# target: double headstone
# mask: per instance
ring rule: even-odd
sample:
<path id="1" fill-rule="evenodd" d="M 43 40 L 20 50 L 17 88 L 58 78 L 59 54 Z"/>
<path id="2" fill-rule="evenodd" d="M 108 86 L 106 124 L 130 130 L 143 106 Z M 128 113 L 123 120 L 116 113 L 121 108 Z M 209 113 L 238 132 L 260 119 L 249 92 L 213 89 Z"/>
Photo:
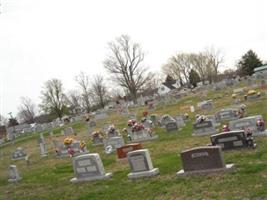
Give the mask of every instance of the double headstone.
<path id="1" fill-rule="evenodd" d="M 260 126 L 257 123 L 257 121 L 262 120 L 263 122 L 263 117 L 260 115 L 257 115 L 253 116 L 247 117 L 232 121 L 229 122 L 229 126 L 230 130 L 245 130 L 249 129 L 253 132 L 253 136 L 266 136 L 267 134 L 267 130 L 266 132 L 265 127 L 264 125 Z"/>
<path id="2" fill-rule="evenodd" d="M 223 109 L 218 112 L 215 115 L 217 123 L 218 122 L 224 121 L 228 121 L 235 120 L 239 118 L 239 110 L 236 108 L 230 108 L 226 109 Z"/>
<path id="3" fill-rule="evenodd" d="M 128 178 L 131 179 L 135 179 L 139 178 L 155 176 L 159 174 L 159 170 L 158 168 L 154 168 L 153 166 L 149 152 L 147 149 L 141 149 L 143 150 L 138 150 L 129 152 L 127 155 L 129 164 L 131 169 L 131 173 L 128 174 Z"/>
<path id="4" fill-rule="evenodd" d="M 256 144 L 252 143 L 250 143 L 254 145 L 252 147 L 249 142 L 249 141 L 244 132 L 245 131 L 238 130 L 240 131 L 235 131 L 225 132 L 213 135 L 210 137 L 212 145 L 215 146 L 221 146 L 222 148 L 222 150 L 228 150 L 246 148 L 250 147 L 255 148 L 256 146 Z"/>
<path id="5" fill-rule="evenodd" d="M 144 129 L 139 131 L 134 131 L 134 132 L 130 130 L 129 133 L 129 134 L 131 138 L 131 142 L 142 142 L 152 140 L 158 139 L 158 135 L 155 135 L 155 134 L 151 132 L 150 133 L 148 129 Z"/>
<path id="6" fill-rule="evenodd" d="M 210 120 L 207 119 L 207 120 L 201 122 L 197 122 L 194 124 L 193 125 L 193 135 L 200 136 L 204 135 L 208 135 L 216 133 L 216 131 L 214 123 Z"/>
<path id="7" fill-rule="evenodd" d="M 96 180 L 107 179 L 112 177 L 112 173 L 106 173 L 101 159 L 99 155 L 100 154 L 95 153 L 93 154 L 86 154 L 78 156 L 73 158 L 73 164 L 74 176 L 75 177 L 70 180 L 73 184 L 74 183 L 86 181 L 91 181 Z"/>
<path id="8" fill-rule="evenodd" d="M 181 157 L 182 161 L 183 169 L 178 172 L 177 175 L 178 176 L 197 175 L 214 173 L 216 174 L 220 172 L 223 172 L 232 171 L 234 166 L 235 165 L 231 164 L 225 165 L 222 154 L 221 147 L 217 146 L 209 146 L 205 147 L 197 147 L 192 149 L 186 150 L 181 152 Z"/>

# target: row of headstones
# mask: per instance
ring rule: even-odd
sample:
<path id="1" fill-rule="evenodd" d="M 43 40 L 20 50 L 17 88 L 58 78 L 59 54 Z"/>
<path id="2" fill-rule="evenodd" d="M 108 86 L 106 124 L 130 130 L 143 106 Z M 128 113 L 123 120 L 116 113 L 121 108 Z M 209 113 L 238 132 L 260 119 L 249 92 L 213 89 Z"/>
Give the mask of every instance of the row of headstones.
<path id="1" fill-rule="evenodd" d="M 183 169 L 177 172 L 177 176 L 182 176 L 198 174 L 217 173 L 219 172 L 232 171 L 234 166 L 235 165 L 231 164 L 225 165 L 222 154 L 221 147 L 217 146 L 208 146 L 206 147 L 199 147 L 184 151 L 181 152 L 181 156 L 183 167 Z M 106 173 L 104 169 L 103 164 L 100 158 L 99 154 L 86 154 L 84 155 L 78 156 L 73 159 L 74 178 L 71 179 L 71 182 L 75 183 L 77 182 L 88 181 L 111 178 L 113 173 Z M 128 179 L 134 179 L 146 177 L 150 177 L 155 176 L 159 174 L 159 168 L 154 168 L 151 159 L 148 149 L 141 149 L 139 150 L 129 151 L 127 154 L 127 159 L 130 166 L 131 171 L 128 175 Z"/>
<path id="2" fill-rule="evenodd" d="M 217 122 L 224 120 L 229 120 L 229 129 L 233 131 L 236 130 L 243 130 L 250 129 L 253 133 L 254 136 L 263 136 L 267 135 L 267 130 L 266 132 L 265 127 L 258 127 L 257 125 L 257 121 L 259 120 L 263 120 L 263 119 L 262 115 L 258 115 L 246 117 L 240 119 L 234 115 L 233 116 L 234 112 L 230 109 L 228 110 L 224 110 L 218 113 L 223 113 L 220 115 L 216 115 L 221 117 L 217 117 L 213 115 L 206 116 L 207 118 L 208 119 L 200 123 L 194 123 L 193 126 L 193 131 L 194 129 L 193 135 L 197 135 L 197 136 L 214 134 L 217 132 L 216 127 L 220 124 Z M 218 119 L 220 120 L 215 120 Z"/>

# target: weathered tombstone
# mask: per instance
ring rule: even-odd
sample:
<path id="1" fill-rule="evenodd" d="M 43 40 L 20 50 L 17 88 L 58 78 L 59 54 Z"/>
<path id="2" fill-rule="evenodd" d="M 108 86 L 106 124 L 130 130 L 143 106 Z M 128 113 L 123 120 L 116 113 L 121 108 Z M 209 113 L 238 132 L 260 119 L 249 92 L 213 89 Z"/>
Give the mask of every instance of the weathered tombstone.
<path id="1" fill-rule="evenodd" d="M 213 104 L 212 100 L 207 100 L 209 101 L 205 101 L 198 103 L 198 107 L 203 110 L 211 110 L 213 108 Z"/>
<path id="2" fill-rule="evenodd" d="M 13 152 L 11 156 L 12 160 L 16 160 L 25 159 L 25 158 L 27 155 L 24 149 L 20 147 L 19 147 L 14 151 L 16 152 Z"/>
<path id="3" fill-rule="evenodd" d="M 127 153 L 133 151 L 137 150 L 142 149 L 142 147 L 140 143 L 131 143 L 133 144 L 128 144 L 116 149 L 117 153 L 117 157 L 118 161 L 127 160 Z"/>
<path id="4" fill-rule="evenodd" d="M 178 130 L 177 123 L 175 122 L 170 122 L 166 124 L 165 127 L 167 132 L 179 131 Z"/>
<path id="5" fill-rule="evenodd" d="M 206 120 L 202 122 L 197 122 L 193 124 L 193 131 L 194 129 L 193 135 L 200 136 L 204 135 L 208 135 L 216 133 L 215 125 L 213 124 L 211 120 Z"/>
<path id="6" fill-rule="evenodd" d="M 130 136 L 131 140 L 131 142 L 142 142 L 152 140 L 158 139 L 158 135 L 156 135 L 147 129 L 142 129 L 144 130 L 136 131 L 130 131 L 128 132 Z"/>
<path id="7" fill-rule="evenodd" d="M 229 122 L 229 126 L 230 130 L 246 130 L 248 129 L 252 131 L 254 137 L 255 136 L 267 136 L 267 132 L 265 129 L 264 122 L 262 126 L 259 126 L 257 123 L 257 121 L 262 120 L 263 122 L 263 118 L 262 115 L 256 115 L 254 116 L 247 117 L 232 121 Z"/>
<path id="8" fill-rule="evenodd" d="M 218 112 L 215 115 L 217 123 L 218 122 L 224 121 L 228 121 L 235 120 L 239 118 L 238 109 L 236 108 L 230 108 L 226 109 L 223 109 Z"/>
<path id="9" fill-rule="evenodd" d="M 131 179 L 135 179 L 144 177 L 148 177 L 155 176 L 159 174 L 159 169 L 157 168 L 153 168 L 153 166 L 150 155 L 148 149 L 141 149 L 143 150 L 138 150 L 129 152 L 127 155 L 129 164 L 131 169 L 131 173 L 128 174 L 128 178 Z"/>
<path id="10" fill-rule="evenodd" d="M 175 122 L 176 124 L 176 120 L 174 118 L 167 114 L 166 114 L 162 116 L 160 120 L 160 125 L 163 127 L 165 127 L 166 124 L 170 122 Z"/>
<path id="11" fill-rule="evenodd" d="M 17 169 L 16 165 L 10 165 L 9 168 L 9 177 L 8 182 L 17 182 L 21 180 L 23 178 L 21 178 Z"/>
<path id="12" fill-rule="evenodd" d="M 226 172 L 233 171 L 234 164 L 229 164 L 225 165 L 222 154 L 221 147 L 217 146 L 207 146 L 205 147 L 198 147 L 187 150 L 181 152 L 181 157 L 183 168 L 183 169 L 178 172 L 176 176 L 198 175 L 214 173 L 216 174 L 220 172 Z"/>
<path id="13" fill-rule="evenodd" d="M 47 156 L 47 151 L 46 146 L 44 142 L 42 142 L 38 145 L 40 145 L 40 153 L 41 157 L 43 157 Z"/>
<path id="14" fill-rule="evenodd" d="M 184 118 L 181 116 L 179 115 L 175 117 L 176 122 L 178 127 L 180 128 L 185 126 Z"/>
<path id="15" fill-rule="evenodd" d="M 112 173 L 105 173 L 104 167 L 100 157 L 99 154 L 95 153 L 93 154 L 86 154 L 78 156 L 73 158 L 73 163 L 74 175 L 75 177 L 70 180 L 73 183 L 81 182 L 85 181 L 89 181 L 98 180 L 107 179 L 112 177 Z"/>
<path id="16" fill-rule="evenodd" d="M 74 131 L 72 127 L 68 127 L 63 130 L 62 131 L 62 135 L 69 136 L 69 135 L 73 135 L 74 133 Z"/>
<path id="17" fill-rule="evenodd" d="M 256 146 L 257 145 L 253 143 L 252 142 L 253 146 L 249 145 L 249 141 L 244 132 L 245 131 L 240 130 L 238 131 L 233 131 L 225 132 L 213 135 L 210 137 L 212 145 L 215 146 L 221 146 L 222 150 L 230 150 L 235 149 L 248 148 L 250 147 L 255 148 Z"/>
<path id="18" fill-rule="evenodd" d="M 104 147 L 106 151 L 106 153 L 110 153 L 114 151 L 118 148 L 122 147 L 125 143 L 124 144 L 124 139 L 121 137 L 111 137 L 106 140 L 104 140 Z"/>

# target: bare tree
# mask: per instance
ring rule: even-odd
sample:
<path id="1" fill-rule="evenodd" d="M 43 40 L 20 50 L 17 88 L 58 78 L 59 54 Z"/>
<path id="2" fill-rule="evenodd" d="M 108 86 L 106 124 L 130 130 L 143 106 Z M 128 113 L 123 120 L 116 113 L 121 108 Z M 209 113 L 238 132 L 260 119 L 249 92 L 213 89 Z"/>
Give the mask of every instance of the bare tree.
<path id="1" fill-rule="evenodd" d="M 18 109 L 18 119 L 24 123 L 34 123 L 34 118 L 36 114 L 36 106 L 30 98 L 26 97 L 21 97 L 21 104 Z"/>
<path id="2" fill-rule="evenodd" d="M 42 102 L 40 105 L 41 109 L 46 112 L 53 114 L 55 114 L 61 119 L 66 111 L 67 107 L 66 108 L 67 103 L 67 99 L 65 95 L 63 90 L 63 86 L 61 81 L 57 79 L 52 79 L 45 82 L 43 90 L 41 92 L 42 97 L 41 95 Z"/>
<path id="3" fill-rule="evenodd" d="M 162 68 L 164 73 L 167 75 L 170 75 L 176 79 L 178 79 L 179 80 L 181 85 L 188 84 L 189 84 L 189 74 L 192 68 L 192 64 L 190 56 L 190 54 L 182 53 L 181 54 L 177 54 L 168 59 L 168 63 Z"/>
<path id="4" fill-rule="evenodd" d="M 212 76 L 209 79 L 210 83 L 212 82 L 216 82 L 217 80 L 219 66 L 223 63 L 224 59 L 224 58 L 220 50 L 217 50 L 213 47 L 209 47 L 211 48 L 206 48 L 206 51 L 203 53 L 208 57 L 209 61 L 209 64 L 207 66 L 208 68 L 211 72 L 210 76 Z"/>
<path id="5" fill-rule="evenodd" d="M 142 87 L 148 80 L 150 78 L 146 74 L 146 68 L 142 67 L 142 63 L 144 60 L 144 54 L 139 44 L 131 42 L 130 37 L 126 35 L 122 35 L 113 42 L 108 43 L 109 46 L 110 54 L 104 62 L 104 66 L 107 71 L 113 75 L 112 80 L 114 81 L 122 87 L 128 90 L 135 103 L 136 101 L 138 92 Z"/>
<path id="6" fill-rule="evenodd" d="M 80 93 L 76 90 L 71 90 L 68 92 L 68 96 L 67 96 L 69 108 L 72 114 L 76 114 L 76 115 L 81 113 L 82 111 L 81 104 L 82 99 Z"/>
<path id="7" fill-rule="evenodd" d="M 93 78 L 92 85 L 92 91 L 94 98 L 95 102 L 101 107 L 104 108 L 105 105 L 107 101 L 107 87 L 105 85 L 103 76 L 99 75 L 97 75 Z"/>
<path id="8" fill-rule="evenodd" d="M 91 97 L 90 84 L 88 74 L 87 76 L 84 72 L 80 72 L 80 74 L 75 77 L 75 79 L 79 86 L 81 90 L 82 96 L 82 103 L 83 107 L 86 111 L 88 114 L 91 110 Z"/>

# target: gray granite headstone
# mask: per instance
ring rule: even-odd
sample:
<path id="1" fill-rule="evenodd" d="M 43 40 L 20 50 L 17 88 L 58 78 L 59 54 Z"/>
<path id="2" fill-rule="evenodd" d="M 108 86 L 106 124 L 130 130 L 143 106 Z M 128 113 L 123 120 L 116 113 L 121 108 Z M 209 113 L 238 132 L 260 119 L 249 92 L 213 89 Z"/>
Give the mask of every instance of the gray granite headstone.
<path id="1" fill-rule="evenodd" d="M 175 122 L 170 122 L 166 124 L 165 127 L 167 132 L 178 131 L 177 123 Z"/>
<path id="2" fill-rule="evenodd" d="M 21 180 L 23 178 L 21 178 L 17 169 L 16 165 L 10 165 L 9 168 L 9 177 L 8 182 L 17 182 Z"/>
<path id="3" fill-rule="evenodd" d="M 158 168 L 154 168 L 152 163 L 150 155 L 148 149 L 141 149 L 143 150 L 139 150 L 128 152 L 127 155 L 129 164 L 131 169 L 131 173 L 128 174 L 128 178 L 131 179 L 135 179 L 144 177 L 148 177 L 155 176 L 159 174 L 159 170 Z"/>
<path id="4" fill-rule="evenodd" d="M 73 183 L 81 182 L 86 181 L 91 181 L 96 180 L 107 179 L 112 177 L 112 173 L 105 173 L 104 167 L 100 157 L 99 154 L 95 153 L 93 154 L 86 154 L 78 156 L 73 158 L 73 162 L 74 178 L 73 177 L 70 181 Z"/>
<path id="5" fill-rule="evenodd" d="M 213 124 L 211 120 L 206 120 L 202 122 L 198 122 L 194 124 L 193 125 L 193 131 L 194 129 L 193 135 L 199 136 L 203 135 L 207 135 L 216 133 L 215 125 Z"/>
<path id="6" fill-rule="evenodd" d="M 217 122 L 224 121 L 228 121 L 235 120 L 239 118 L 238 109 L 236 108 L 230 108 L 226 109 L 223 109 L 218 112 L 215 114 L 216 120 Z"/>
<path id="7" fill-rule="evenodd" d="M 230 130 L 244 130 L 249 129 L 253 132 L 253 136 L 267 136 L 267 131 L 265 130 L 265 126 L 260 127 L 258 126 L 257 125 L 257 121 L 261 119 L 262 121 L 263 119 L 262 115 L 257 115 L 253 116 L 247 117 L 232 121 L 229 122 L 229 126 Z"/>

